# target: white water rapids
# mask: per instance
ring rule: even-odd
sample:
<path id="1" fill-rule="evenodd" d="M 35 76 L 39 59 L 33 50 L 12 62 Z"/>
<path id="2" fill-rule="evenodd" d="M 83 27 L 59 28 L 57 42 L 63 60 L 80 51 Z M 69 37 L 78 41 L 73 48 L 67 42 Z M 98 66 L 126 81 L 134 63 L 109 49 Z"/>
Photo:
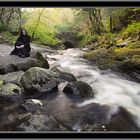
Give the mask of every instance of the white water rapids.
<path id="1" fill-rule="evenodd" d="M 52 66 L 57 65 L 60 70 L 68 72 L 72 74 L 79 80 L 83 81 L 87 83 L 93 88 L 95 95 L 94 99 L 87 100 L 77 105 L 78 106 L 80 107 L 92 103 L 106 104 L 111 106 L 112 108 L 108 117 L 116 112 L 119 106 L 123 107 L 133 114 L 135 120 L 139 127 L 140 127 L 140 84 L 132 81 L 130 81 L 123 77 L 119 75 L 109 72 L 103 74 L 97 67 L 89 65 L 88 61 L 87 61 L 82 58 L 84 51 L 83 51 L 79 49 L 70 49 L 62 51 L 58 52 L 61 53 L 56 55 L 52 54 L 53 55 L 47 55 L 50 59 L 52 58 L 58 60 L 53 62 L 51 60 L 50 62 Z"/>

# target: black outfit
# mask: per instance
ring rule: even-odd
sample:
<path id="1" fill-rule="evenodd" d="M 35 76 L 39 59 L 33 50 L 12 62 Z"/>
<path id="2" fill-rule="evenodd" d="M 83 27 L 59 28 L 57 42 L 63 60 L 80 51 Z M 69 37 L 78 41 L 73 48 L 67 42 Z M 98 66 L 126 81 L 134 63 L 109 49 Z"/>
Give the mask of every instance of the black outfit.
<path id="1" fill-rule="evenodd" d="M 23 36 L 23 34 L 21 37 L 20 35 L 15 43 L 15 48 L 11 53 L 10 55 L 18 55 L 20 57 L 29 57 L 30 55 L 31 48 L 30 45 L 30 36 L 28 35 Z M 22 48 L 16 48 L 16 46 L 20 46 L 23 45 L 25 46 Z"/>

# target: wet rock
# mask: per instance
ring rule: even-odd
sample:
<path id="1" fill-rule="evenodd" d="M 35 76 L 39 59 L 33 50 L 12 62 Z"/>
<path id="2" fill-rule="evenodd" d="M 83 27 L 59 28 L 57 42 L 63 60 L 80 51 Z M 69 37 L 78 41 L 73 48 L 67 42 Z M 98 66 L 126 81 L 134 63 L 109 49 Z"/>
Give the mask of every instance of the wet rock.
<path id="1" fill-rule="evenodd" d="M 20 70 L 25 71 L 30 68 L 33 67 L 38 67 L 49 68 L 49 66 L 48 62 L 42 55 L 42 54 L 37 52 L 36 55 L 36 56 L 34 59 L 33 57 L 21 58 L 17 56 L 13 55 L 8 55 L 0 56 L 0 74 L 5 74 L 11 72 L 17 71 Z"/>
<path id="2" fill-rule="evenodd" d="M 0 79 L 3 80 L 4 84 L 8 83 L 12 83 L 18 85 L 19 85 L 19 80 L 24 72 L 22 71 L 18 71 L 16 72 L 12 72 L 7 74 L 1 75 L 0 74 Z"/>
<path id="3" fill-rule="evenodd" d="M 40 112 L 35 112 L 35 113 L 31 115 L 29 119 L 19 125 L 18 128 L 22 129 L 24 131 L 30 131 L 34 132 L 41 131 L 68 131 L 68 129 L 59 122 L 52 116 L 44 114 Z"/>
<path id="4" fill-rule="evenodd" d="M 108 119 L 107 114 L 110 110 L 110 107 L 109 106 L 105 104 L 104 104 L 93 103 L 89 104 L 85 106 L 81 107 L 82 112 L 85 114 L 84 119 L 88 122 L 92 123 L 93 122 L 98 124 L 100 123 L 104 124 L 107 120 Z"/>
<path id="5" fill-rule="evenodd" d="M 28 111 L 33 112 L 40 108 L 43 104 L 42 101 L 35 99 L 29 99 L 27 100 L 26 100 L 24 104 L 20 105 L 23 107 Z"/>
<path id="6" fill-rule="evenodd" d="M 94 103 L 87 105 L 83 107 L 81 107 L 82 112 L 80 113 L 83 114 L 83 119 L 81 123 L 80 124 L 80 130 L 83 131 L 138 131 L 139 129 L 137 125 L 136 124 L 135 119 L 126 109 L 122 107 L 118 107 L 116 106 L 115 108 L 111 106 L 107 105 L 102 105 Z"/>
<path id="7" fill-rule="evenodd" d="M 69 83 L 68 83 L 66 87 L 64 88 L 63 92 L 64 92 L 71 95 L 75 95 L 83 98 L 86 97 L 94 97 L 93 88 L 92 90 L 91 86 L 86 83 L 82 81 L 77 81 Z"/>
<path id="8" fill-rule="evenodd" d="M 84 125 L 81 129 L 81 131 L 87 131 L 85 132 L 90 131 L 106 131 L 106 126 L 101 124 L 95 123 L 91 124 L 88 124 Z"/>
<path id="9" fill-rule="evenodd" d="M 110 131 L 139 131 L 140 129 L 139 127 L 138 129 L 138 127 L 135 121 L 134 122 L 135 118 L 125 109 L 126 108 L 120 107 L 118 112 L 112 116 L 111 120 L 109 121 L 106 127 L 107 130 Z"/>
<path id="10" fill-rule="evenodd" d="M 72 48 L 73 48 L 78 45 L 79 41 L 78 37 L 77 37 L 76 33 L 72 32 L 60 32 L 59 35 L 58 33 L 56 37 L 60 40 L 62 40 L 60 41 L 64 44 L 65 48 L 65 49 Z"/>
<path id="11" fill-rule="evenodd" d="M 43 57 L 43 56 L 40 52 L 36 51 L 34 51 L 31 56 L 34 58 L 36 58 L 40 64 L 40 68 L 41 67 L 48 69 L 50 68 L 49 64 L 46 58 Z"/>
<path id="12" fill-rule="evenodd" d="M 66 81 L 70 82 L 77 81 L 74 75 L 66 72 L 60 72 L 59 74 L 59 78 Z"/>
<path id="13" fill-rule="evenodd" d="M 16 85 L 11 83 L 8 83 L 2 86 L 2 91 L 1 95 L 6 95 L 7 96 L 15 94 L 21 94 L 21 88 L 20 87 Z"/>
<path id="14" fill-rule="evenodd" d="M 57 67 L 53 67 L 51 70 L 58 73 L 59 77 L 57 77 L 61 80 L 59 81 L 66 82 L 64 81 L 72 82 L 77 81 L 77 80 L 73 74 L 65 72 L 60 71 Z"/>
<path id="15" fill-rule="evenodd" d="M 6 83 L 8 84 L 3 85 L 0 93 L 0 96 L 11 99 L 12 100 L 17 101 L 21 101 L 19 100 L 22 96 L 22 89 L 18 86 L 14 84 L 10 83 Z"/>
<path id="16" fill-rule="evenodd" d="M 21 86 L 24 88 L 27 93 L 33 93 L 37 92 L 42 93 L 47 92 L 53 90 L 53 89 L 58 87 L 59 82 L 58 78 L 58 74 L 50 70 L 45 69 L 37 67 L 32 67 L 34 68 L 31 68 L 24 73 L 21 78 L 20 81 Z"/>

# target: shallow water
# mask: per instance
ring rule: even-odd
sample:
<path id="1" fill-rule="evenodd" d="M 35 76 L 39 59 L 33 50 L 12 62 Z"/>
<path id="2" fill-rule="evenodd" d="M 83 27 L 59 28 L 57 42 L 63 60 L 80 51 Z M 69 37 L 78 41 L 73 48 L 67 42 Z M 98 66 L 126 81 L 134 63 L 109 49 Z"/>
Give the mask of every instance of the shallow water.
<path id="1" fill-rule="evenodd" d="M 58 60 L 57 62 L 54 62 L 52 66 L 57 66 L 60 70 L 72 73 L 77 79 L 85 82 L 89 84 L 93 88 L 95 95 L 94 99 L 89 99 L 77 104 L 77 106 L 81 107 L 92 103 L 98 103 L 102 105 L 108 105 L 112 107 L 112 108 L 108 114 L 109 119 L 110 118 L 112 114 L 113 114 L 118 111 L 118 107 L 121 106 L 128 110 L 134 117 L 134 119 L 140 128 L 140 84 L 132 81 L 127 80 L 127 77 L 122 77 L 122 75 L 116 74 L 110 71 L 104 73 L 94 66 L 91 66 L 90 63 L 82 58 L 84 51 L 83 51 L 79 49 L 69 49 L 67 50 L 61 51 L 60 55 L 48 55 L 49 58 L 54 58 Z"/>

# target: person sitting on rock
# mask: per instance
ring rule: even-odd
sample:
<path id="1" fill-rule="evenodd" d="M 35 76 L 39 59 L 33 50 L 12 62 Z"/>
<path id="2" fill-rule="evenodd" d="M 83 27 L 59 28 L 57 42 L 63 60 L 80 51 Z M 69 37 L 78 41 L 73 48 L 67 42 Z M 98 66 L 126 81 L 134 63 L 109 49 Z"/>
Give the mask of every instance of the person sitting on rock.
<path id="1" fill-rule="evenodd" d="M 30 42 L 30 37 L 25 29 L 21 29 L 20 34 L 16 42 L 15 43 L 15 49 L 12 51 L 10 55 L 18 55 L 18 56 L 23 58 L 31 56 L 30 55 L 31 48 L 30 45 L 31 40 Z"/>

